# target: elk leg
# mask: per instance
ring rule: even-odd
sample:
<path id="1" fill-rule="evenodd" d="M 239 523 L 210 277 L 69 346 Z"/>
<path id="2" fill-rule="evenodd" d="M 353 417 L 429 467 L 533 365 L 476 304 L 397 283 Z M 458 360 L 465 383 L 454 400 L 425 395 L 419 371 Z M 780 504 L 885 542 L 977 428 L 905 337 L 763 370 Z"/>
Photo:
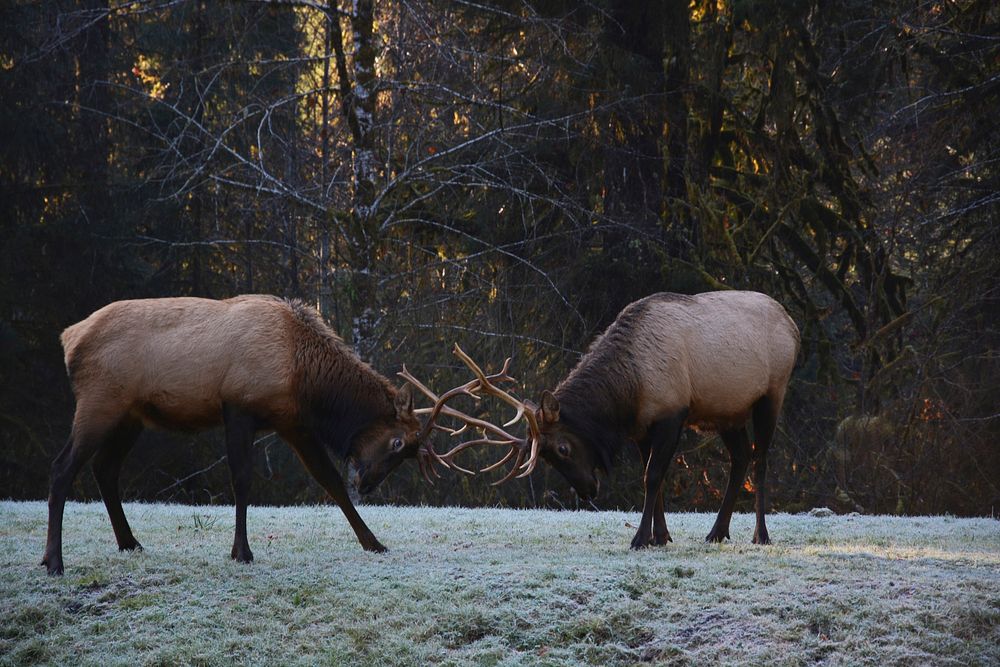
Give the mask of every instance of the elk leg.
<path id="1" fill-rule="evenodd" d="M 84 404 L 78 404 L 71 433 L 67 443 L 52 463 L 50 475 L 50 488 L 48 500 L 48 530 L 45 552 L 41 564 L 46 566 L 49 575 L 62 575 L 64 570 L 61 545 L 63 516 L 66 500 L 76 476 L 85 463 L 93 456 L 109 433 L 120 420 L 120 415 L 116 414 L 112 417 L 108 413 Z"/>
<path id="2" fill-rule="evenodd" d="M 673 541 L 666 524 L 666 520 L 664 502 L 664 498 L 666 483 L 665 478 L 657 495 L 656 504 L 654 509 L 653 522 L 653 534 L 652 543 L 655 545 L 663 545 Z"/>
<path id="3" fill-rule="evenodd" d="M 766 395 L 753 406 L 753 424 L 755 440 L 755 445 L 753 453 L 754 472 L 756 525 L 753 540 L 753 544 L 769 544 L 770 540 L 765 522 L 766 506 L 766 489 L 767 453 L 773 437 L 782 400 L 774 400 Z"/>
<path id="4" fill-rule="evenodd" d="M 320 445 L 310 438 L 291 438 L 282 436 L 293 448 L 309 472 L 334 500 L 341 509 L 355 533 L 364 550 L 374 552 L 386 552 L 387 548 L 380 543 L 365 523 L 353 505 L 339 472 Z"/>
<path id="5" fill-rule="evenodd" d="M 652 521 L 658 505 L 661 509 L 660 516 L 662 517 L 662 498 L 661 491 L 668 466 L 677 448 L 684 420 L 686 415 L 665 419 L 654 423 L 646 437 L 650 452 L 644 475 L 645 494 L 643 512 L 639 527 L 631 544 L 631 549 L 642 549 L 652 543 Z"/>
<path id="6" fill-rule="evenodd" d="M 665 479 L 657 494 L 656 503 L 653 516 L 653 531 L 652 544 L 657 545 L 663 545 L 673 541 L 667 528 L 664 505 Z M 643 460 L 648 461 L 650 446 L 648 436 L 638 443 Z"/>
<path id="7" fill-rule="evenodd" d="M 706 542 L 720 542 L 730 538 L 729 531 L 731 518 L 737 497 L 746 477 L 750 456 L 750 443 L 744 426 L 740 428 L 721 432 L 722 440 L 730 454 L 731 460 L 731 468 L 728 483 L 716 521 L 706 538 Z"/>
<path id="8" fill-rule="evenodd" d="M 251 448 L 256 428 L 256 420 L 252 415 L 232 406 L 223 404 L 223 413 L 228 463 L 230 468 L 236 514 L 234 539 L 230 558 L 242 563 L 249 563 L 253 561 L 253 554 L 249 546 L 247 534 L 247 511 L 252 475 L 252 465 Z"/>
<path id="9" fill-rule="evenodd" d="M 94 457 L 93 472 L 109 516 L 120 551 L 142 550 L 142 546 L 135 538 L 123 511 L 119 487 L 119 480 L 122 463 L 134 444 L 143 426 L 138 420 L 127 419 L 120 423 Z"/>

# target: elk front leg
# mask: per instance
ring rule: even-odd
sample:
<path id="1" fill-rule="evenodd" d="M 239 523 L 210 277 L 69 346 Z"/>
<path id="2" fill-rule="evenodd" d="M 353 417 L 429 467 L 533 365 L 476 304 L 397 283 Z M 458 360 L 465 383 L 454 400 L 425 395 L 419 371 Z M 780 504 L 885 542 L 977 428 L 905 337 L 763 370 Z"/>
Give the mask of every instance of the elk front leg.
<path id="1" fill-rule="evenodd" d="M 386 552 L 387 548 L 379 542 L 358 513 L 349 497 L 341 476 L 321 446 L 310 438 L 286 438 L 310 473 L 329 494 L 342 510 L 364 550 L 374 552 Z"/>
<path id="2" fill-rule="evenodd" d="M 247 513 L 252 475 L 252 461 L 251 450 L 256 428 L 256 420 L 251 414 L 244 412 L 233 406 L 223 405 L 223 415 L 227 452 L 227 459 L 231 474 L 231 479 L 234 496 L 235 514 L 235 528 L 233 545 L 231 551 L 231 558 L 242 563 L 249 563 L 253 561 L 253 554 L 249 546 L 247 532 Z"/>
<path id="3" fill-rule="evenodd" d="M 650 452 L 645 471 L 644 478 L 645 493 L 643 513 L 638 530 L 631 544 L 631 549 L 642 549 L 652 543 L 652 523 L 658 507 L 664 530 L 667 529 L 663 517 L 661 491 L 669 463 L 672 459 L 677 448 L 686 413 L 656 422 L 651 427 L 647 436 Z"/>
<path id="4" fill-rule="evenodd" d="M 666 485 L 665 480 L 657 494 L 653 517 L 652 544 L 660 546 L 673 541 L 667 528 L 666 521 L 664 503 L 664 496 Z M 650 451 L 649 436 L 638 443 L 643 460 L 648 461 Z"/>
<path id="5" fill-rule="evenodd" d="M 654 509 L 653 524 L 653 535 L 652 544 L 659 546 L 665 545 L 672 540 L 666 524 L 664 495 L 666 486 L 665 478 L 657 495 L 657 501 Z"/>

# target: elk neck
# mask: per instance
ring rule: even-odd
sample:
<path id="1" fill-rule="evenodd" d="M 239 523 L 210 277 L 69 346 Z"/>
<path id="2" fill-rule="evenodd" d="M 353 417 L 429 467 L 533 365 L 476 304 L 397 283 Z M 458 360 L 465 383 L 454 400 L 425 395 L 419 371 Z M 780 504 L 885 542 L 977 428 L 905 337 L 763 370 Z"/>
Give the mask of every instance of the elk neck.
<path id="1" fill-rule="evenodd" d="M 311 431 L 332 453 L 341 458 L 347 456 L 357 433 L 379 419 L 391 418 L 396 414 L 393 402 L 394 390 L 388 380 L 358 358 L 350 348 L 330 329 L 320 319 L 314 310 L 303 304 L 291 302 L 293 312 L 298 323 L 296 362 L 304 408 L 307 412 L 304 418 Z"/>

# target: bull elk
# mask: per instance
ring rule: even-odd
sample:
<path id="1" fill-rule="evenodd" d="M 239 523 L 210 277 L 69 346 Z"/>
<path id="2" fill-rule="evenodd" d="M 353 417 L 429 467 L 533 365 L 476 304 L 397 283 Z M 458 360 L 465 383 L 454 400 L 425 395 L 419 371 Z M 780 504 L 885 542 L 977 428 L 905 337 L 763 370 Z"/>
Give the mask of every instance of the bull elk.
<path id="1" fill-rule="evenodd" d="M 76 405 L 71 436 L 51 467 L 47 545 L 42 563 L 51 575 L 63 573 L 62 522 L 66 498 L 81 467 L 90 459 L 120 550 L 141 549 L 124 515 L 117 485 L 123 460 L 145 426 L 193 432 L 223 423 L 236 509 L 236 526 L 231 558 L 244 563 L 254 560 L 246 534 L 246 516 L 251 477 L 250 449 L 257 430 L 273 430 L 290 445 L 310 473 L 339 505 L 365 551 L 386 551 L 358 514 L 331 459 L 346 458 L 356 472 L 359 491 L 367 493 L 405 459 L 417 456 L 426 477 L 434 453 L 423 445 L 434 422 L 421 423 L 415 410 L 410 386 L 395 389 L 390 382 L 359 359 L 312 309 L 300 302 L 252 294 L 222 301 L 194 298 L 149 299 L 114 302 L 64 331 L 61 338 Z"/>
<path id="2" fill-rule="evenodd" d="M 745 291 L 722 291 L 689 296 L 662 292 L 632 303 L 621 312 L 554 392 L 544 391 L 539 406 L 515 398 L 492 384 L 472 359 L 456 348 L 456 352 L 478 377 L 478 387 L 515 407 L 518 413 L 505 427 L 523 417 L 527 421 L 529 436 L 521 439 L 492 424 L 487 437 L 461 444 L 436 460 L 455 467 L 454 455 L 471 446 L 491 444 L 511 447 L 505 457 L 483 470 L 496 469 L 513 459 L 514 465 L 500 483 L 530 474 L 541 457 L 560 472 L 584 500 L 597 494 L 599 471 L 607 475 L 614 455 L 630 441 L 637 443 L 645 461 L 643 514 L 630 547 L 638 549 L 671 541 L 662 504 L 665 475 L 685 425 L 718 432 L 731 457 L 731 473 L 717 519 L 705 540 L 718 543 L 729 537 L 730 518 L 750 461 L 754 463 L 756 525 L 753 543 L 770 543 L 766 522 L 766 458 L 799 348 L 799 330 L 780 304 L 764 294 Z M 751 447 L 745 423 L 752 418 L 755 441 Z"/>

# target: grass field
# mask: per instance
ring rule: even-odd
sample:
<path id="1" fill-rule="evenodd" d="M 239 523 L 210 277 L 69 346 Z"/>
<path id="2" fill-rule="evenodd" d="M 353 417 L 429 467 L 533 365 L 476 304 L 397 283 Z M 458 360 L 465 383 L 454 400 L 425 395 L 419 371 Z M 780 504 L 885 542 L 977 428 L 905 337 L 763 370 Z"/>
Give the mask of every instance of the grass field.
<path id="1" fill-rule="evenodd" d="M 362 507 L 360 512 L 390 552 L 379 556 L 362 552 L 338 509 L 332 506 L 250 509 L 250 541 L 257 561 L 248 567 L 229 560 L 234 515 L 231 508 L 133 504 L 125 508 L 145 552 L 118 554 L 105 510 L 101 504 L 68 504 L 64 541 L 65 577 L 48 577 L 39 565 L 47 527 L 45 503 L 0 503 L 0 664 L 331 664 L 335 665 L 436 664 L 530 665 L 731 664 L 797 665 L 1000 664 L 1000 522 L 992 519 L 772 516 L 768 522 L 774 546 L 752 546 L 752 516 L 735 515 L 729 544 L 703 544 L 714 517 L 707 514 L 669 514 L 673 545 L 634 553 L 628 549 L 637 513 Z"/>

